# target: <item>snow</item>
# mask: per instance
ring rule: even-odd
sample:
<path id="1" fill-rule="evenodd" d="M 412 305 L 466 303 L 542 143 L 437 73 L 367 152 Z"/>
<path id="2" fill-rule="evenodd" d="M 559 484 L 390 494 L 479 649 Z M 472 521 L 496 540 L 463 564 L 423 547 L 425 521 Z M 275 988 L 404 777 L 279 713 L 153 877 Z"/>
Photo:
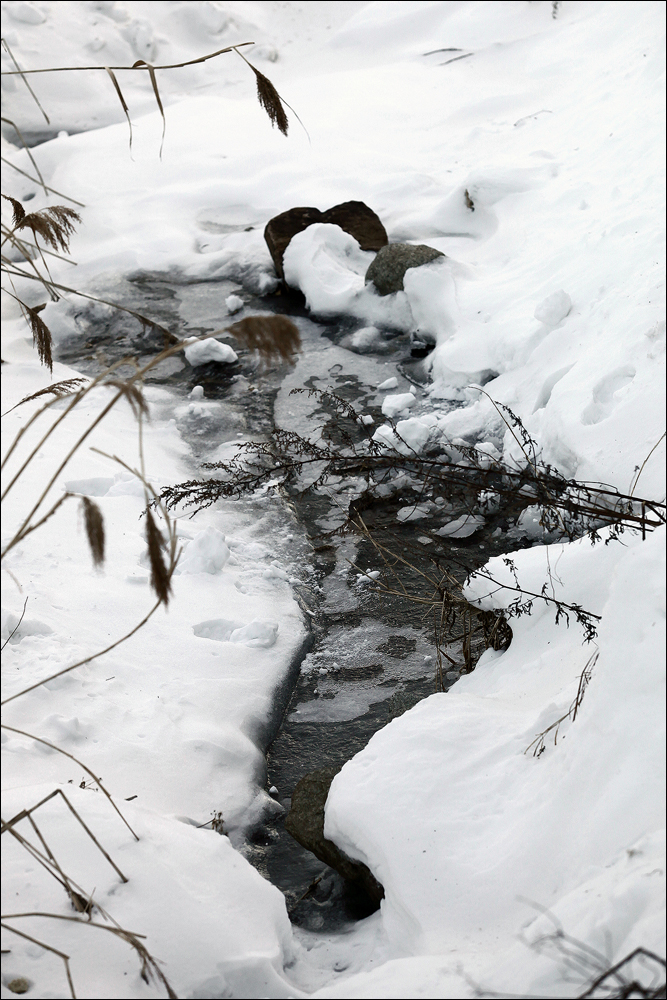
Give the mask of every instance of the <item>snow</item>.
<path id="1" fill-rule="evenodd" d="M 185 547 L 177 568 L 180 573 L 208 573 L 212 574 L 220 572 L 223 568 L 230 556 L 230 551 L 225 542 L 225 535 L 213 526 L 209 526 L 196 535 Z"/>
<path id="2" fill-rule="evenodd" d="M 268 218 L 291 207 L 363 200 L 380 215 L 392 241 L 427 243 L 447 258 L 406 272 L 405 291 L 381 297 L 363 279 L 372 256 L 337 226 L 315 224 L 291 240 L 284 268 L 315 314 L 360 322 L 347 340 L 301 357 L 277 394 L 276 419 L 308 434 L 314 403 L 288 393 L 311 377 L 324 387 L 332 366 L 351 353 L 385 418 L 373 437 L 410 455 L 438 442 L 475 447 L 488 462 L 525 460 L 492 399 L 516 412 L 548 461 L 565 474 L 664 501 L 664 166 L 664 6 L 653 2 L 562 3 L 554 19 L 551 3 L 48 2 L 3 4 L 6 39 L 22 67 L 180 62 L 239 42 L 299 114 L 287 139 L 271 128 L 256 100 L 254 75 L 235 53 L 157 75 L 168 123 L 160 160 L 161 121 L 146 71 L 117 71 L 135 128 L 131 155 L 126 119 L 107 73 L 45 74 L 29 78 L 52 121 L 48 127 L 20 79 L 3 77 L 4 113 L 30 135 L 50 138 L 33 150 L 46 184 L 86 205 L 71 249 L 78 268 L 49 257 L 53 279 L 95 293 L 141 268 L 191 280 L 220 279 L 227 312 L 278 285 L 262 232 Z M 664 840 L 661 693 L 664 682 L 664 529 L 615 541 L 558 543 L 546 538 L 535 507 L 525 509 L 516 534 L 539 544 L 491 562 L 468 585 L 468 598 L 488 608 L 532 599 L 532 614 L 512 619 L 513 643 L 504 653 L 489 652 L 446 693 L 430 696 L 383 729 L 335 778 L 326 808 L 326 836 L 368 865 L 386 889 L 381 911 L 344 936 L 316 940 L 293 934 L 281 896 L 237 851 L 254 822 L 282 807 L 265 791 L 264 746 L 306 629 L 289 584 L 306 558 L 269 490 L 252 510 L 227 502 L 176 523 L 183 554 L 171 601 L 126 643 L 8 704 L 5 722 L 33 736 L 4 732 L 6 816 L 62 788 L 130 881 L 122 884 L 57 801 L 43 807 L 48 836 L 62 862 L 121 925 L 143 934 L 179 996 L 456 997 L 475 995 L 471 980 L 495 991 L 573 997 L 589 982 L 565 982 L 561 957 L 536 946 L 558 921 L 569 935 L 617 960 L 639 945 L 663 953 Z M 51 503 L 67 492 L 93 498 L 104 514 L 108 554 L 103 572 L 92 568 L 75 498 L 5 557 L 2 642 L 26 615 L 5 648 L 5 698 L 93 654 L 132 629 L 151 607 L 141 479 L 112 460 L 115 454 L 158 488 L 191 476 L 191 454 L 178 429 L 185 415 L 166 391 L 148 387 L 142 458 L 131 408 L 122 400 L 60 472 L 60 459 L 110 401 L 109 389 L 95 388 L 50 437 L 5 503 L 7 534 L 52 473 Z M 70 955 L 78 996 L 149 997 L 165 992 L 142 981 L 135 955 L 117 941 L 92 948 L 95 930 L 32 919 L 22 928 Z M 52 375 L 40 367 L 16 305 L 7 301 L 3 322 L 4 412 L 28 394 L 79 373 L 57 362 Z M 4 875 L 10 910 L 72 913 L 63 894 L 12 841 Z M 396 331 L 436 345 L 422 365 L 431 382 L 418 396 L 367 353 Z M 1 982 L 25 974 L 34 996 L 68 996 L 61 960 L 15 936 Z M 140 838 L 137 843 L 102 794 L 82 787 L 80 766 L 33 739 L 51 740 L 98 773 Z M 601 617 L 596 643 L 586 645 L 572 611 L 567 627 L 538 595 L 545 592 Z M 4 189 L 34 209 L 63 202 L 8 166 Z M 184 348 L 190 365 L 237 360 L 232 347 L 211 338 Z M 76 308 L 61 300 L 40 313 L 60 342 L 76 327 Z M 310 702 L 313 720 L 353 718 L 370 690 L 354 705 L 342 698 Z M 344 671 L 374 627 L 366 622 L 357 635 L 331 637 Z M 3 417 L 9 442 L 45 399 L 41 396 Z M 3 142 L 3 155 L 28 175 L 34 172 L 26 153 Z M 575 720 L 567 714 L 588 663 L 593 671 Z M 194 420 L 208 403 L 198 385 L 185 408 Z M 563 715 L 537 755 L 527 747 Z M 44 301 L 37 287 L 15 286 L 32 305 Z M 225 833 L 198 829 L 221 811 Z M 26 433 L 21 446 L 39 446 L 38 423 Z M 475 517 L 441 530 L 467 533 Z"/>
<path id="3" fill-rule="evenodd" d="M 562 289 L 548 296 L 536 308 L 534 314 L 534 318 L 539 322 L 549 327 L 556 327 L 568 314 L 572 308 L 572 301 L 567 293 Z"/>
<path id="4" fill-rule="evenodd" d="M 242 310 L 244 306 L 244 301 L 240 296 L 232 294 L 225 299 L 225 304 L 229 313 L 234 314 Z"/>
<path id="5" fill-rule="evenodd" d="M 447 955 L 437 996 L 459 997 L 460 984 L 448 979 L 460 962 L 469 976 L 496 989 L 536 994 L 556 986 L 547 965 L 514 940 L 520 927 L 529 938 L 546 928 L 526 899 L 548 908 L 572 936 L 604 951 L 604 933 L 613 927 L 615 954 L 624 955 L 641 944 L 661 950 L 662 929 L 652 921 L 664 904 L 661 856 L 662 801 L 649 791 L 662 786 L 664 767 L 659 753 L 664 725 L 662 708 L 664 613 L 658 589 L 664 572 L 664 531 L 660 530 L 644 543 L 590 547 L 588 541 L 550 548 L 552 565 L 557 567 L 556 593 L 577 602 L 585 596 L 591 611 L 602 614 L 597 664 L 577 719 L 562 726 L 556 743 L 547 735 L 543 755 L 524 752 L 536 735 L 565 713 L 577 691 L 578 675 L 593 651 L 582 647 L 580 628 L 556 629 L 548 606 L 512 622 L 514 639 L 506 653 L 486 652 L 473 673 L 460 679 L 447 695 L 433 695 L 380 731 L 334 780 L 327 804 L 325 834 L 352 856 L 366 862 L 384 886 L 383 921 L 395 955 L 428 954 Z M 544 578 L 545 550 L 539 547 L 514 554 L 519 580 L 530 591 Z M 512 596 L 479 578 L 467 591 L 486 607 L 507 605 Z M 396 975 L 415 974 L 407 959 L 405 970 L 387 969 L 385 978 L 373 978 L 378 995 L 401 996 L 400 992 L 382 992 Z M 511 577 L 499 558 L 487 567 L 494 578 Z M 364 978 L 346 985 L 352 996 L 368 995 Z M 635 586 L 638 572 L 650 590 Z M 343 996 L 340 992 L 322 991 L 319 996 Z"/>
<path id="6" fill-rule="evenodd" d="M 202 365 L 212 361 L 222 363 L 232 363 L 238 360 L 238 356 L 229 345 L 221 343 L 214 339 L 210 339 L 199 342 L 193 339 L 193 342 L 189 343 L 185 348 L 183 353 L 190 365 L 195 366 Z"/>

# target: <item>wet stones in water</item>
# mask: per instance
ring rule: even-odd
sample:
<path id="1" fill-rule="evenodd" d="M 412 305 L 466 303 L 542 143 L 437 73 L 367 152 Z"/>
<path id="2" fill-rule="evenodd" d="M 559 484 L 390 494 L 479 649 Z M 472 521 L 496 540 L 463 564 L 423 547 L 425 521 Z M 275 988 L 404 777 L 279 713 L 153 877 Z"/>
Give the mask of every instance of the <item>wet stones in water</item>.
<path id="1" fill-rule="evenodd" d="M 339 872 L 342 877 L 362 889 L 374 903 L 378 904 L 384 896 L 384 890 L 364 864 L 349 858 L 331 841 L 324 837 L 324 810 L 331 782 L 341 768 L 335 767 L 327 767 L 310 773 L 300 780 L 293 792 L 290 811 L 285 821 L 285 828 L 299 843 L 327 865 Z"/>
<path id="2" fill-rule="evenodd" d="M 265 228 L 264 236 L 278 275 L 284 281 L 282 262 L 284 253 L 293 236 L 315 223 L 327 223 L 337 225 L 356 239 L 362 250 L 377 251 L 388 243 L 387 233 L 377 214 L 361 201 L 350 201 L 333 207 L 324 212 L 312 207 L 295 207 L 271 219 Z"/>
<path id="3" fill-rule="evenodd" d="M 442 252 L 425 245 L 415 245 L 399 243 L 393 243 L 382 247 L 366 272 L 365 279 L 366 283 L 372 282 L 380 295 L 387 295 L 404 289 L 404 277 L 407 270 L 428 263 L 440 257 L 446 258 Z"/>

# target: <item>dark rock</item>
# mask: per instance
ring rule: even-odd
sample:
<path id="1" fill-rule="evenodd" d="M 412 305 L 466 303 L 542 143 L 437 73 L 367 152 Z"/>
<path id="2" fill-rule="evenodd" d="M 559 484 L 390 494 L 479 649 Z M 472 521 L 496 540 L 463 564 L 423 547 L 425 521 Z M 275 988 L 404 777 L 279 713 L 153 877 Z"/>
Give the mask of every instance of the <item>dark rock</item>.
<path id="1" fill-rule="evenodd" d="M 384 896 L 384 891 L 365 864 L 349 858 L 331 841 L 324 837 L 324 810 L 331 782 L 341 768 L 329 767 L 313 771 L 300 780 L 293 792 L 290 811 L 285 821 L 285 828 L 299 843 L 327 865 L 339 872 L 342 877 L 362 888 L 372 900 L 378 903 Z"/>
<path id="2" fill-rule="evenodd" d="M 365 279 L 366 284 L 372 281 L 380 295 L 387 295 L 404 289 L 403 279 L 406 271 L 410 268 L 421 266 L 445 255 L 440 251 L 425 245 L 415 245 L 399 243 L 393 243 L 382 247 L 366 272 Z"/>
<path id="3" fill-rule="evenodd" d="M 327 223 L 337 225 L 356 239 L 362 250 L 378 250 L 388 242 L 387 233 L 377 214 L 361 201 L 350 201 L 333 207 L 324 212 L 312 207 L 295 207 L 271 219 L 265 227 L 264 236 L 279 278 L 284 279 L 282 263 L 284 253 L 293 236 L 315 223 Z"/>
<path id="4" fill-rule="evenodd" d="M 385 229 L 377 214 L 364 203 L 359 201 L 349 201 L 333 207 L 323 213 L 321 222 L 337 225 L 356 239 L 363 251 L 378 251 L 388 244 L 388 237 Z"/>
<path id="5" fill-rule="evenodd" d="M 293 236 L 307 228 L 311 224 L 322 221 L 322 214 L 319 209 L 311 207 L 296 207 L 269 220 L 264 231 L 264 237 L 279 277 L 284 280 L 282 264 L 284 252 Z"/>

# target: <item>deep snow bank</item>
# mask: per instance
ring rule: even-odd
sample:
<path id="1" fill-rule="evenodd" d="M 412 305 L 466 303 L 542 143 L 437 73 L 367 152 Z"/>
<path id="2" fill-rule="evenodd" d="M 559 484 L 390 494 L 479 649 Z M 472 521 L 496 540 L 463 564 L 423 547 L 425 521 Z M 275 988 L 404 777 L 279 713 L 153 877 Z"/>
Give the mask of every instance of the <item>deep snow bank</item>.
<path id="1" fill-rule="evenodd" d="M 610 933 L 616 958 L 639 946 L 662 950 L 660 918 L 665 883 L 659 862 L 664 815 L 662 803 L 664 711 L 664 529 L 647 539 L 592 547 L 587 541 L 549 548 L 556 597 L 564 595 L 603 616 L 597 646 L 582 646 L 579 626 L 555 628 L 553 610 L 544 605 L 513 623 L 514 640 L 506 653 L 486 652 L 473 674 L 463 677 L 448 694 L 432 696 L 380 731 L 334 780 L 327 803 L 325 833 L 352 856 L 366 862 L 385 887 L 383 919 L 396 954 L 447 954 L 450 973 L 461 960 L 467 972 L 496 989 L 529 992 L 557 988 L 560 971 L 516 946 L 513 962 L 503 954 L 531 915 L 526 899 L 550 909 L 568 933 L 603 951 L 605 933 Z M 597 651 L 592 677 L 575 722 L 568 720 L 544 739 L 544 753 L 525 752 L 536 736 L 565 714 L 575 697 L 581 671 Z M 540 547 L 514 554 L 517 575 L 528 592 L 544 581 L 546 549 Z M 505 607 L 515 596 L 475 577 L 466 593 L 485 607 Z M 499 558 L 486 567 L 496 577 L 509 573 Z"/>

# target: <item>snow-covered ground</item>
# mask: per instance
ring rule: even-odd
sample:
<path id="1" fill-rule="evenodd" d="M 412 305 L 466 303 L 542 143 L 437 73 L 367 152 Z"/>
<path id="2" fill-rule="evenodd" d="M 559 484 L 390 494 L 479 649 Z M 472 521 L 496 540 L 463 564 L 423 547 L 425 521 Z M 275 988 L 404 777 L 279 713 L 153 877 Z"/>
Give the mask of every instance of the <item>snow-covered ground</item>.
<path id="1" fill-rule="evenodd" d="M 238 42 L 299 114 L 287 139 L 271 127 L 256 99 L 254 76 L 234 52 L 192 67 L 157 72 L 168 124 L 160 161 L 161 122 L 146 73 L 117 73 L 134 121 L 132 155 L 123 111 L 106 72 L 33 76 L 30 82 L 52 120 L 48 127 L 20 81 L 3 76 L 4 114 L 27 133 L 61 134 L 33 150 L 46 184 L 86 205 L 71 249 L 78 268 L 49 258 L 54 279 L 94 291 L 137 269 L 230 279 L 254 295 L 276 285 L 262 231 L 267 219 L 292 206 L 363 200 L 381 216 L 391 240 L 426 243 L 447 255 L 407 277 L 404 291 L 382 299 L 364 287 L 365 254 L 335 227 L 313 226 L 294 240 L 285 262 L 314 310 L 348 312 L 363 326 L 394 327 L 434 340 L 430 391 L 393 409 L 403 436 L 416 448 L 445 435 L 517 459 L 517 443 L 474 383 L 518 414 L 550 463 L 579 480 L 602 480 L 627 493 L 642 462 L 636 494 L 664 502 L 664 415 L 664 4 L 651 2 L 91 3 L 3 2 L 4 35 L 21 66 L 166 64 L 191 59 Z M 5 818 L 62 787 L 129 882 L 122 883 L 58 798 L 35 816 L 62 866 L 123 927 L 144 935 L 178 997 L 472 997 L 476 988 L 553 997 L 576 996 L 596 973 L 593 959 L 569 982 L 554 927 L 616 962 L 637 946 L 664 953 L 663 687 L 664 683 L 664 528 L 593 547 L 586 540 L 522 550 L 513 557 L 522 587 L 537 593 L 548 580 L 554 595 L 602 617 L 596 642 L 585 646 L 580 626 L 557 624 L 546 605 L 513 622 L 514 640 L 506 653 L 486 652 L 473 673 L 389 724 L 335 778 L 327 805 L 326 834 L 370 867 L 387 892 L 380 912 L 337 939 L 293 934 L 282 897 L 235 851 L 249 825 L 275 804 L 264 790 L 263 746 L 276 693 L 283 689 L 307 631 L 288 581 L 304 558 L 299 534 L 270 490 L 254 507 L 220 504 L 178 524 L 185 551 L 171 603 L 118 649 L 8 704 L 3 722 L 32 736 L 4 731 Z M 6 557 L 3 578 L 3 643 L 27 610 L 5 650 L 4 698 L 90 655 L 130 630 L 150 608 L 140 482 L 88 445 L 139 465 L 137 427 L 128 405 L 121 402 L 75 455 L 53 485 L 95 498 L 106 520 L 108 557 L 103 573 L 93 570 L 77 505 L 66 505 Z M 69 955 L 78 997 L 164 996 L 161 985 L 144 983 L 128 945 L 96 928 L 31 916 L 11 925 Z M 100 388 L 69 416 L 8 495 L 3 531 L 8 536 L 70 447 L 109 400 Z M 17 308 L 7 299 L 3 327 L 4 412 L 29 393 L 78 373 L 62 364 L 41 368 Z M 190 458 L 166 390 L 146 391 L 153 418 L 142 434 L 146 476 L 157 487 L 186 479 Z M 6 847 L 4 912 L 73 914 L 63 890 L 13 841 Z M 69 996 L 63 961 L 31 941 L 7 934 L 1 985 L 25 975 L 35 998 Z M 63 202 L 7 166 L 2 189 L 34 210 Z M 528 744 L 569 710 L 586 662 L 597 653 L 581 709 L 535 757 Z M 100 792 L 80 787 L 83 770 L 33 737 L 54 743 L 99 774 L 138 836 L 137 842 Z M 500 608 L 517 596 L 479 576 L 468 587 L 469 599 Z M 40 313 L 59 339 L 72 330 L 73 311 L 62 301 Z M 43 400 L 35 400 L 3 418 L 8 443 Z M 32 175 L 28 154 L 4 145 L 4 156 Z M 230 839 L 200 825 L 221 812 Z M 39 443 L 39 422 L 20 441 L 20 455 Z M 43 300 L 38 287 L 16 286 L 32 305 Z M 500 560 L 489 574 L 513 584 Z"/>

